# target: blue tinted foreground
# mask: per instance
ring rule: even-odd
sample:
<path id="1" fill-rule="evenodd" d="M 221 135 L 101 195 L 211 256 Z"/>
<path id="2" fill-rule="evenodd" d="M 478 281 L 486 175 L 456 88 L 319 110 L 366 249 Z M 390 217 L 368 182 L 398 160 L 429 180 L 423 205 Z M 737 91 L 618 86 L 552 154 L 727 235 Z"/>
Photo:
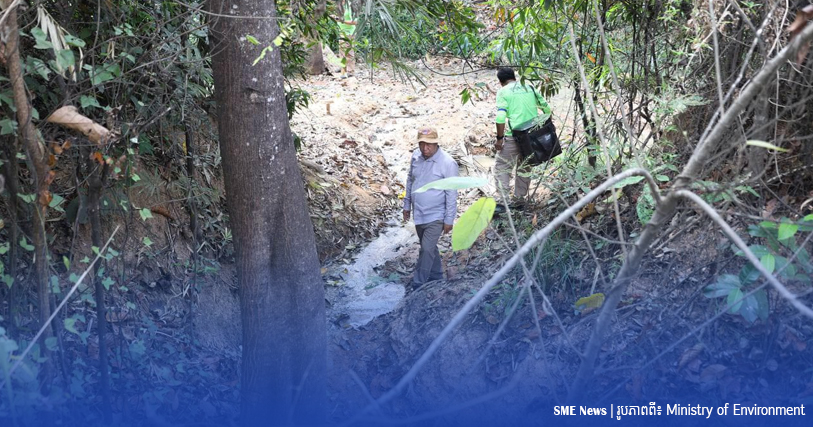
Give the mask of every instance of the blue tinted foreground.
<path id="1" fill-rule="evenodd" d="M 676 401 L 653 399 L 654 403 L 617 400 L 610 402 L 586 401 L 573 405 L 537 400 L 534 404 L 517 407 L 514 402 L 527 400 L 526 396 L 517 396 L 509 392 L 484 402 L 472 401 L 446 405 L 435 408 L 409 408 L 409 393 L 384 406 L 380 411 L 373 409 L 355 419 L 335 419 L 320 425 L 329 426 L 345 425 L 368 426 L 405 425 L 416 426 L 601 426 L 777 426 L 811 426 L 811 403 L 766 400 L 757 402 L 732 401 L 728 402 L 709 402 L 699 398 Z M 236 401 L 229 407 L 220 406 L 220 413 L 206 412 L 208 406 L 195 402 L 179 405 L 175 399 L 154 402 L 148 405 L 134 401 L 132 407 L 115 412 L 113 424 L 102 423 L 99 405 L 91 407 L 82 402 L 64 402 L 45 411 L 44 401 L 30 402 L 20 399 L 15 400 L 16 423 L 11 416 L 6 395 L 3 401 L 3 409 L 0 426 L 90 426 L 94 425 L 129 426 L 270 426 L 268 420 L 242 420 L 234 416 L 223 415 L 224 411 L 238 414 L 239 409 Z M 330 405 L 350 405 L 339 398 L 330 401 Z M 397 412 L 411 414 L 407 416 L 391 416 L 393 407 L 398 407 Z M 279 407 L 272 410 L 289 414 L 290 408 Z M 194 388 L 195 384 L 177 384 L 176 388 Z M 357 404 L 353 407 L 358 414 L 363 408 Z M 314 402 L 298 402 L 306 406 L 312 406 Z M 454 396 L 449 396 L 448 402 L 455 402 Z M 326 410 L 331 417 L 331 407 Z M 274 402 L 267 402 L 273 408 Z"/>

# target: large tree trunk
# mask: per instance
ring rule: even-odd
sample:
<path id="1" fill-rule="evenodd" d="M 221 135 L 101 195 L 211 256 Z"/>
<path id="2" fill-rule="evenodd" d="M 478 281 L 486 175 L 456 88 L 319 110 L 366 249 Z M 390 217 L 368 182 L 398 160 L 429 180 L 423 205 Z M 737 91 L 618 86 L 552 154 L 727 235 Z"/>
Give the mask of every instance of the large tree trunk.
<path id="1" fill-rule="evenodd" d="M 214 48 L 213 67 L 219 118 L 218 125 L 229 214 L 236 249 L 243 335 L 241 396 L 243 425 L 320 424 L 325 418 L 326 334 L 324 312 L 324 291 L 316 249 L 313 227 L 308 214 L 303 183 L 288 122 L 279 49 L 274 49 L 253 67 L 253 62 L 279 33 L 275 19 L 234 19 L 214 17 L 211 25 Z M 274 0 L 212 0 L 209 4 L 210 10 L 218 15 L 267 16 L 276 14 Z M 257 47 L 244 39 L 249 33 L 262 42 Z"/>

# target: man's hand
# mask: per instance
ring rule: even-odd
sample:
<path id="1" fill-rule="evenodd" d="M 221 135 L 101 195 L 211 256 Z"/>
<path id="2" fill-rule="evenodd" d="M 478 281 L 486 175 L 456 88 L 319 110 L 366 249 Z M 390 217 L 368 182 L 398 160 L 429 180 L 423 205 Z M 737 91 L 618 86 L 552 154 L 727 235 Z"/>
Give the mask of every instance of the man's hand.
<path id="1" fill-rule="evenodd" d="M 502 151 L 504 143 L 504 139 L 496 139 L 496 141 L 494 145 L 495 151 L 500 152 L 498 151 Z"/>
<path id="2" fill-rule="evenodd" d="M 444 222 L 443 229 L 443 233 L 446 234 L 447 234 L 452 231 L 453 227 L 453 225 L 451 224 L 445 224 Z"/>
<path id="3" fill-rule="evenodd" d="M 408 222 L 410 219 L 410 211 L 406 210 L 404 210 L 403 213 L 403 218 L 404 222 Z"/>

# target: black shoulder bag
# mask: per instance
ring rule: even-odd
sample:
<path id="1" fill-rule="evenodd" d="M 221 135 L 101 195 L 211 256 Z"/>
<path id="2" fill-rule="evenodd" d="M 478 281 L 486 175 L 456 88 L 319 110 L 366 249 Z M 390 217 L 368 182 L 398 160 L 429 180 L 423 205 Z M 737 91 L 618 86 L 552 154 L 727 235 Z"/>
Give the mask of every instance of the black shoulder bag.
<path id="1" fill-rule="evenodd" d="M 530 164 L 534 166 L 545 163 L 554 158 L 562 153 L 562 151 L 555 127 L 550 116 L 547 121 L 541 125 L 537 124 L 526 130 L 518 131 L 512 129 L 512 134 L 516 142 L 519 146 L 522 157 Z M 535 89 L 532 88 L 535 97 Z M 509 122 L 509 128 L 511 128 L 510 121 Z"/>

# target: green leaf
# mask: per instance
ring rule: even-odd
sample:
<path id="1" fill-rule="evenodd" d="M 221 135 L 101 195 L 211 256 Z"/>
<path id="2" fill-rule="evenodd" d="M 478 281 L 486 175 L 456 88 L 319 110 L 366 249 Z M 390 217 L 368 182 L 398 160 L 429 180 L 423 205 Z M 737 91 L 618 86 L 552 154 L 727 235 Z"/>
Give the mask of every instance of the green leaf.
<path id="1" fill-rule="evenodd" d="M 146 237 L 143 237 L 142 241 L 145 246 L 150 247 L 153 243 L 149 237 L 145 236 Z"/>
<path id="2" fill-rule="evenodd" d="M 70 332 L 78 335 L 79 333 L 75 326 L 77 319 L 73 318 L 68 318 L 64 319 L 64 326 L 66 330 Z"/>
<path id="3" fill-rule="evenodd" d="M 70 264 L 71 264 L 69 259 L 67 256 L 63 256 L 63 263 L 67 271 L 68 270 L 70 269 Z"/>
<path id="4" fill-rule="evenodd" d="M 30 56 L 26 58 L 28 72 L 34 72 L 45 80 L 48 80 L 51 72 L 50 67 L 41 60 Z"/>
<path id="5" fill-rule="evenodd" d="M 800 227 L 796 224 L 782 222 L 779 226 L 778 231 L 778 240 L 782 241 L 783 240 L 793 237 Z"/>
<path id="6" fill-rule="evenodd" d="M 33 203 L 36 197 L 35 194 L 22 194 L 18 193 L 17 195 L 26 203 Z"/>
<path id="7" fill-rule="evenodd" d="M 636 212 L 641 224 L 645 225 L 649 222 L 655 210 L 656 204 L 650 190 L 650 186 L 645 186 L 636 204 Z"/>
<path id="8" fill-rule="evenodd" d="M 51 291 L 54 294 L 59 294 L 61 291 L 59 285 L 59 280 L 57 276 L 56 275 L 52 275 L 50 279 Z"/>
<path id="9" fill-rule="evenodd" d="M 77 283 L 80 277 L 76 274 L 75 273 L 71 273 L 69 276 L 69 281 L 71 281 L 73 283 Z"/>
<path id="10" fill-rule="evenodd" d="M 655 179 L 662 182 L 666 182 L 670 181 L 670 178 L 668 176 L 664 175 L 657 175 L 656 174 Z"/>
<path id="11" fill-rule="evenodd" d="M 743 304 L 742 298 L 743 292 L 738 288 L 733 290 L 728 294 L 727 301 L 727 305 L 731 306 L 729 312 L 733 314 L 737 314 L 741 308 Z"/>
<path id="12" fill-rule="evenodd" d="M 109 290 L 110 286 L 114 284 L 115 282 L 109 277 L 105 277 L 102 282 L 102 284 L 105 288 L 105 290 Z"/>
<path id="13" fill-rule="evenodd" d="M 65 199 L 61 196 L 57 194 L 53 194 L 53 196 L 51 202 L 49 203 L 49 207 L 56 210 L 60 212 L 64 212 L 64 209 L 59 206 L 64 202 Z"/>
<path id="14" fill-rule="evenodd" d="M 29 244 L 26 238 L 24 237 L 22 237 L 19 243 L 22 248 L 28 251 L 34 251 L 35 247 L 33 245 Z"/>
<path id="15" fill-rule="evenodd" d="M 753 294 L 752 297 L 756 300 L 757 304 L 757 314 L 763 321 L 767 320 L 770 310 L 770 308 L 767 297 L 767 293 L 763 288 Z"/>
<path id="16" fill-rule="evenodd" d="M 0 135 L 6 135 L 15 134 L 17 127 L 17 121 L 8 118 L 0 120 Z"/>
<path id="17" fill-rule="evenodd" d="M 13 284 L 14 280 L 14 279 L 12 276 L 8 275 L 3 275 L 3 282 L 8 286 L 6 287 L 11 288 Z"/>
<path id="18" fill-rule="evenodd" d="M 753 282 L 759 278 L 761 274 L 754 265 L 749 262 L 748 264 L 744 265 L 739 274 L 739 280 L 742 285 L 747 285 Z"/>
<path id="19" fill-rule="evenodd" d="M 132 174 L 131 178 L 133 182 L 139 182 L 141 179 L 139 175 L 137 174 Z"/>
<path id="20" fill-rule="evenodd" d="M 754 323 L 758 316 L 757 312 L 759 307 L 756 299 L 752 295 L 745 298 L 741 307 L 739 313 L 742 317 L 750 323 Z"/>
<path id="21" fill-rule="evenodd" d="M 82 109 L 85 109 L 89 107 L 102 108 L 95 97 L 96 96 L 88 95 L 82 95 L 80 98 L 80 104 Z"/>
<path id="22" fill-rule="evenodd" d="M 717 282 L 708 286 L 704 290 L 704 295 L 708 298 L 716 298 L 729 295 L 731 291 L 741 288 L 739 277 L 729 274 L 724 274 L 718 278 Z"/>
<path id="23" fill-rule="evenodd" d="M 58 341 L 56 337 L 49 337 L 45 339 L 45 344 L 47 349 L 52 352 L 56 351 L 58 347 Z"/>
<path id="24" fill-rule="evenodd" d="M 147 208 L 144 208 L 139 211 L 139 215 L 140 214 L 142 220 L 145 221 L 148 219 L 153 218 L 151 211 Z"/>
<path id="25" fill-rule="evenodd" d="M 67 69 L 75 65 L 75 57 L 73 52 L 69 49 L 64 49 L 59 51 L 56 57 L 57 64 L 60 69 Z"/>
<path id="26" fill-rule="evenodd" d="M 10 90 L 7 90 L 3 92 L 0 92 L 0 103 L 4 103 L 9 106 L 10 109 L 14 112 L 16 112 L 16 106 L 14 101 L 12 97 L 12 94 Z"/>
<path id="27" fill-rule="evenodd" d="M 761 258 L 766 255 L 771 254 L 771 251 L 766 247 L 762 245 L 752 245 L 748 247 L 757 258 Z M 732 250 L 735 250 L 735 255 L 743 257 L 745 256 L 745 253 L 741 250 L 735 245 L 732 245 Z"/>
<path id="28" fill-rule="evenodd" d="M 85 42 L 81 39 L 77 37 L 73 36 L 69 34 L 65 34 L 64 39 L 65 37 L 65 42 L 70 45 L 73 46 L 81 48 L 81 47 L 85 47 Z"/>
<path id="29" fill-rule="evenodd" d="M 645 178 L 642 176 L 632 176 L 624 179 L 620 181 L 613 186 L 613 188 L 621 188 L 641 182 Z"/>
<path id="30" fill-rule="evenodd" d="M 4 255 L 5 254 L 9 251 L 10 247 L 10 244 L 7 242 L 0 244 L 0 255 Z"/>
<path id="31" fill-rule="evenodd" d="M 488 184 L 488 179 L 484 177 L 451 177 L 434 181 L 429 183 L 414 191 L 416 193 L 422 193 L 431 189 L 444 190 L 456 190 L 484 186 Z"/>
<path id="32" fill-rule="evenodd" d="M 279 47 L 283 42 L 283 34 L 281 33 L 272 41 L 273 45 Z"/>
<path id="33" fill-rule="evenodd" d="M 761 257 L 760 262 L 765 269 L 770 273 L 772 274 L 774 272 L 776 265 L 776 260 L 773 254 L 768 254 Z"/>
<path id="34" fill-rule="evenodd" d="M 91 84 L 94 86 L 113 79 L 120 75 L 120 67 L 116 64 L 108 64 L 100 70 L 94 69 L 91 75 Z"/>
<path id="35" fill-rule="evenodd" d="M 31 30 L 31 34 L 34 38 L 36 42 L 34 48 L 44 50 L 49 49 L 53 49 L 53 44 L 47 39 L 47 35 L 45 33 L 40 27 L 35 27 Z"/>
<path id="36" fill-rule="evenodd" d="M 764 148 L 766 149 L 778 151 L 783 152 L 788 152 L 788 150 L 769 143 L 765 141 L 757 140 L 747 140 L 746 145 Z"/>
<path id="37" fill-rule="evenodd" d="M 80 263 L 88 264 L 90 261 L 89 257 L 87 256 L 84 257 L 84 258 L 80 260 Z"/>
<path id="38" fill-rule="evenodd" d="M 486 228 L 492 217 L 496 206 L 496 201 L 492 198 L 480 198 L 462 214 L 456 225 L 454 226 L 452 234 L 452 247 L 454 251 L 464 250 L 470 248 L 476 240 L 482 231 Z"/>
<path id="39" fill-rule="evenodd" d="M 470 92 L 469 91 L 467 87 L 466 89 L 464 89 L 460 92 L 461 100 L 462 104 L 465 104 L 469 102 L 471 98 Z"/>
<path id="40" fill-rule="evenodd" d="M 251 35 L 246 35 L 246 40 L 255 45 L 259 45 L 259 41 L 254 37 Z"/>

